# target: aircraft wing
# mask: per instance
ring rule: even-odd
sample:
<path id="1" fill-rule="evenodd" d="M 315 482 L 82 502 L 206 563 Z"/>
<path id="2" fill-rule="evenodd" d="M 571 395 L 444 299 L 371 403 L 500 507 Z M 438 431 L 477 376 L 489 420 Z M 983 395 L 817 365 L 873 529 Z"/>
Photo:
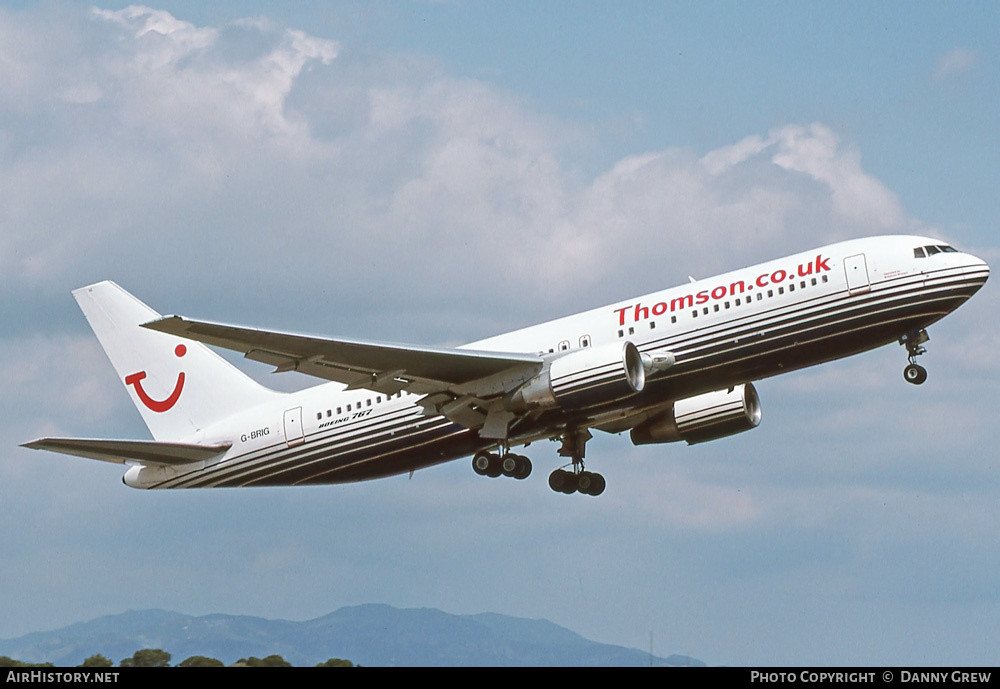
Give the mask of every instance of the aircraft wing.
<path id="1" fill-rule="evenodd" d="M 370 389 L 390 395 L 403 390 L 413 394 L 427 395 L 420 403 L 430 411 L 441 414 L 466 427 L 474 428 L 487 425 L 486 433 L 503 433 L 513 415 L 502 411 L 497 403 L 499 396 L 517 387 L 540 371 L 544 362 L 540 356 L 520 353 L 507 353 L 326 338 L 261 330 L 169 316 L 146 323 L 143 327 L 243 353 L 246 358 L 275 366 L 275 372 L 294 370 L 317 377 L 346 384 L 349 389 Z"/>
<path id="2" fill-rule="evenodd" d="M 116 463 L 136 462 L 147 465 L 162 466 L 175 466 L 209 460 L 225 452 L 231 447 L 231 442 L 209 445 L 153 441 L 116 440 L 71 438 L 44 438 L 21 445 L 28 448 L 45 450 Z"/>

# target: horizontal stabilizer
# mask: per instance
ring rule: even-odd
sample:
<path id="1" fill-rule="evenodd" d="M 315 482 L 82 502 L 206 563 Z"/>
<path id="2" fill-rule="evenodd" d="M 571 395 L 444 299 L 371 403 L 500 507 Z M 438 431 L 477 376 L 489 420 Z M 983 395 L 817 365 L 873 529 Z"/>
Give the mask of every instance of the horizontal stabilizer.
<path id="1" fill-rule="evenodd" d="M 225 452 L 231 447 L 231 442 L 207 445 L 167 442 L 70 438 L 44 438 L 21 445 L 28 448 L 45 450 L 116 463 L 137 462 L 145 465 L 158 466 L 177 466 L 209 460 Z"/>

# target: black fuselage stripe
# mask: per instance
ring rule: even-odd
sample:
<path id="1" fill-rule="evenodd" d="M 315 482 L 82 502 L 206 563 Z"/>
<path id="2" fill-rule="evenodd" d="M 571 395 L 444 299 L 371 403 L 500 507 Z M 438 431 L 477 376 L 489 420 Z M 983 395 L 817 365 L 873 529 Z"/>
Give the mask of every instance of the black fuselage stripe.
<path id="1" fill-rule="evenodd" d="M 875 284 L 869 293 L 850 295 L 844 290 L 757 313 L 749 319 L 739 315 L 743 305 L 730 310 L 735 318 L 677 336 L 663 336 L 640 346 L 645 351 L 667 348 L 677 356 L 677 364 L 654 385 L 667 391 L 674 376 L 696 377 L 715 369 L 733 366 L 756 359 L 764 359 L 806 343 L 841 338 L 848 334 L 882 327 L 891 322 L 935 321 L 955 308 L 984 283 L 984 274 L 969 275 L 953 270 L 951 274 L 908 276 L 897 281 Z M 155 487 L 196 487 L 282 483 L 323 482 L 324 476 L 336 481 L 338 472 L 347 472 L 369 462 L 374 465 L 407 450 L 450 442 L 453 447 L 467 447 L 476 434 L 444 418 L 417 415 L 410 406 L 307 435 L 304 443 L 274 454 L 280 443 L 162 483 Z M 592 387 L 610 386 L 622 383 L 617 368 L 612 381 L 596 366 L 588 383 Z M 815 357 L 816 361 L 791 362 L 792 369 L 827 359 Z M 883 343 L 866 343 L 865 348 L 872 348 Z M 447 461 L 447 451 L 443 449 L 441 461 Z M 582 383 L 574 381 L 574 393 Z M 624 395 L 618 400 L 628 400 L 632 395 Z M 531 434 L 531 423 L 523 433 Z M 827 358 L 836 358 L 836 351 Z"/>

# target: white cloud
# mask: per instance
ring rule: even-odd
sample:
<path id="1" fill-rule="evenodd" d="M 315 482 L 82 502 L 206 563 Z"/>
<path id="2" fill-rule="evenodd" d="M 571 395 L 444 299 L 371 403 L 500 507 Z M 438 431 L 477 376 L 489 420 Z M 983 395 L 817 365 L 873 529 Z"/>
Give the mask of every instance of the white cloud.
<path id="1" fill-rule="evenodd" d="M 341 312 L 358 299 L 375 300 L 382 311 L 397 301 L 433 304 L 419 318 L 425 323 L 454 322 L 457 309 L 478 328 L 442 336 L 469 339 L 681 281 L 844 237 L 904 229 L 909 222 L 892 193 L 862 169 L 859 153 L 822 124 L 784 127 L 699 155 L 684 149 L 644 152 L 623 158 L 591 180 L 578 175 L 573 150 L 587 139 L 582 127 L 533 112 L 515 96 L 478 81 L 443 77 L 435 66 L 404 58 L 341 58 L 338 42 L 256 19 L 203 28 L 148 7 L 131 7 L 118 11 L 99 10 L 73 27 L 89 50 L 66 72 L 34 50 L 13 56 L 39 75 L 32 87 L 39 107 L 10 125 L 26 134 L 23 155 L 0 159 L 0 179 L 13 195 L 0 244 L 0 266 L 7 281 L 43 281 L 46 275 L 75 273 L 87 281 L 113 276 L 126 285 L 174 280 L 180 271 L 197 277 L 188 289 L 221 293 L 248 282 L 272 285 L 275 304 L 318 289 L 331 290 Z M 62 92 L 62 110 L 40 105 L 50 87 Z M 45 36 L 26 31 L 28 43 L 41 44 Z M 292 280 L 285 267 L 290 259 L 297 267 Z"/>
<path id="2" fill-rule="evenodd" d="M 753 156 L 758 154 L 767 148 L 772 143 L 758 135 L 747 137 L 734 145 L 724 146 L 709 153 L 702 157 L 701 163 L 711 175 L 721 174 L 744 162 Z"/>
<path id="3" fill-rule="evenodd" d="M 136 39 L 148 39 L 141 42 L 143 49 L 135 54 L 136 68 L 147 70 L 155 70 L 176 63 L 181 59 L 195 53 L 203 51 L 216 42 L 218 35 L 217 29 L 209 28 L 199 28 L 189 23 L 175 18 L 168 12 L 147 7 L 133 5 L 119 11 L 92 9 L 94 16 L 119 25 L 129 30 Z"/>
<path id="4" fill-rule="evenodd" d="M 88 426 L 108 423 L 110 412 L 127 410 L 127 399 L 122 396 L 113 370 L 95 338 L 86 333 L 78 336 L 7 338 L 0 340 L 0 357 L 5 362 L 0 371 L 0 386 L 4 391 L 4 400 L 17 403 L 5 412 L 6 416 L 21 416 L 31 419 L 28 425 L 18 424 L 19 443 L 31 440 L 31 435 L 80 433 Z"/>
<path id="5" fill-rule="evenodd" d="M 903 230 L 906 222 L 905 214 L 896 197 L 879 181 L 863 171 L 859 154 L 855 148 L 841 146 L 837 138 L 829 128 L 819 124 L 814 124 L 808 127 L 788 126 L 773 132 L 771 136 L 777 149 L 772 161 L 785 169 L 804 173 L 827 185 L 832 195 L 835 212 L 847 219 L 852 220 L 875 231 Z"/>
<path id="6" fill-rule="evenodd" d="M 786 634 L 778 644 L 819 647 L 786 620 L 786 608 L 856 618 L 851 629 L 900 613 L 886 600 L 898 581 L 935 599 L 956 580 L 946 567 L 961 568 L 970 589 L 984 582 L 995 493 L 990 483 L 996 336 L 983 324 L 996 309 L 985 294 L 932 330 L 929 382 L 919 390 L 902 382 L 900 347 L 764 382 L 765 424 L 755 432 L 700 446 L 630 447 L 627 437 L 598 437 L 588 449 L 589 467 L 606 474 L 610 488 L 599 500 L 553 495 L 544 483 L 556 446 L 532 444 L 535 474 L 529 481 L 482 484 L 463 461 L 376 483 L 315 489 L 147 494 L 123 489 L 118 466 L 21 450 L 14 445 L 44 433 L 142 438 L 146 430 L 71 299 L 70 288 L 111 277 L 163 312 L 347 336 L 457 343 L 745 264 L 851 236 L 909 230 L 914 224 L 891 190 L 867 171 L 858 148 L 824 123 L 789 124 L 705 151 L 682 148 L 626 151 L 593 175 L 581 161 L 609 129 L 541 114 L 526 100 L 487 83 L 452 77 L 429 58 L 343 50 L 333 37 L 286 29 L 262 17 L 202 27 L 155 8 L 93 12 L 0 12 L 0 275 L 4 404 L 6 551 L 23 551 L 3 583 L 19 607 L 2 622 L 17 631 L 119 609 L 122 591 L 102 586 L 126 560 L 144 571 L 172 571 L 208 586 L 128 591 L 128 605 L 189 606 L 280 615 L 379 599 L 416 605 L 504 606 L 570 620 L 585 610 L 602 635 L 660 620 L 760 617 L 728 629 L 750 658 L 761 650 L 747 640 L 769 624 Z M 122 522 L 168 525 L 152 549 L 142 529 L 121 529 Z M 47 583 L 23 575 L 49 564 L 61 555 Z M 517 596 L 504 600 L 496 581 L 518 581 Z M 317 565 L 337 578 L 336 586 L 315 584 Z M 926 566 L 944 544 L 956 557 Z M 924 648 L 940 643 L 936 619 Z"/>
<path id="7" fill-rule="evenodd" d="M 119 55 L 110 54 L 107 69 L 121 87 L 125 107 L 134 108 L 151 123 L 177 130 L 177 117 L 184 126 L 184 135 L 190 135 L 206 124 L 213 124 L 220 129 L 212 133 L 217 136 L 234 128 L 243 135 L 301 135 L 303 123 L 293 121 L 285 111 L 285 101 L 296 79 L 310 61 L 328 64 L 337 56 L 339 48 L 335 41 L 317 38 L 293 29 L 279 29 L 264 21 L 238 23 L 226 29 L 262 34 L 271 44 L 270 50 L 249 56 L 228 57 L 221 30 L 211 27 L 198 27 L 175 18 L 167 12 L 140 6 L 132 6 L 119 11 L 94 9 L 94 16 L 119 26 L 125 31 Z"/>
<path id="8" fill-rule="evenodd" d="M 943 79 L 967 73 L 977 67 L 981 60 L 980 53 L 964 47 L 957 47 L 937 57 L 933 74 L 936 79 Z"/>

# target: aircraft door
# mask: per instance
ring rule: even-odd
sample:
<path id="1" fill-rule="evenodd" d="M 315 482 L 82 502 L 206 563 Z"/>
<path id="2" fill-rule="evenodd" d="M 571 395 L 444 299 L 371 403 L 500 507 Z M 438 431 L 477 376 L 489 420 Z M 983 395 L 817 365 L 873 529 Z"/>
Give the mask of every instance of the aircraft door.
<path id="1" fill-rule="evenodd" d="M 304 443 L 304 434 L 302 422 L 302 407 L 295 407 L 284 412 L 284 430 L 287 447 L 293 447 Z"/>
<path id="2" fill-rule="evenodd" d="M 866 258 L 864 254 L 859 254 L 852 256 L 846 257 L 844 261 L 848 290 L 851 295 L 863 294 L 870 291 L 870 284 L 866 262 Z"/>

